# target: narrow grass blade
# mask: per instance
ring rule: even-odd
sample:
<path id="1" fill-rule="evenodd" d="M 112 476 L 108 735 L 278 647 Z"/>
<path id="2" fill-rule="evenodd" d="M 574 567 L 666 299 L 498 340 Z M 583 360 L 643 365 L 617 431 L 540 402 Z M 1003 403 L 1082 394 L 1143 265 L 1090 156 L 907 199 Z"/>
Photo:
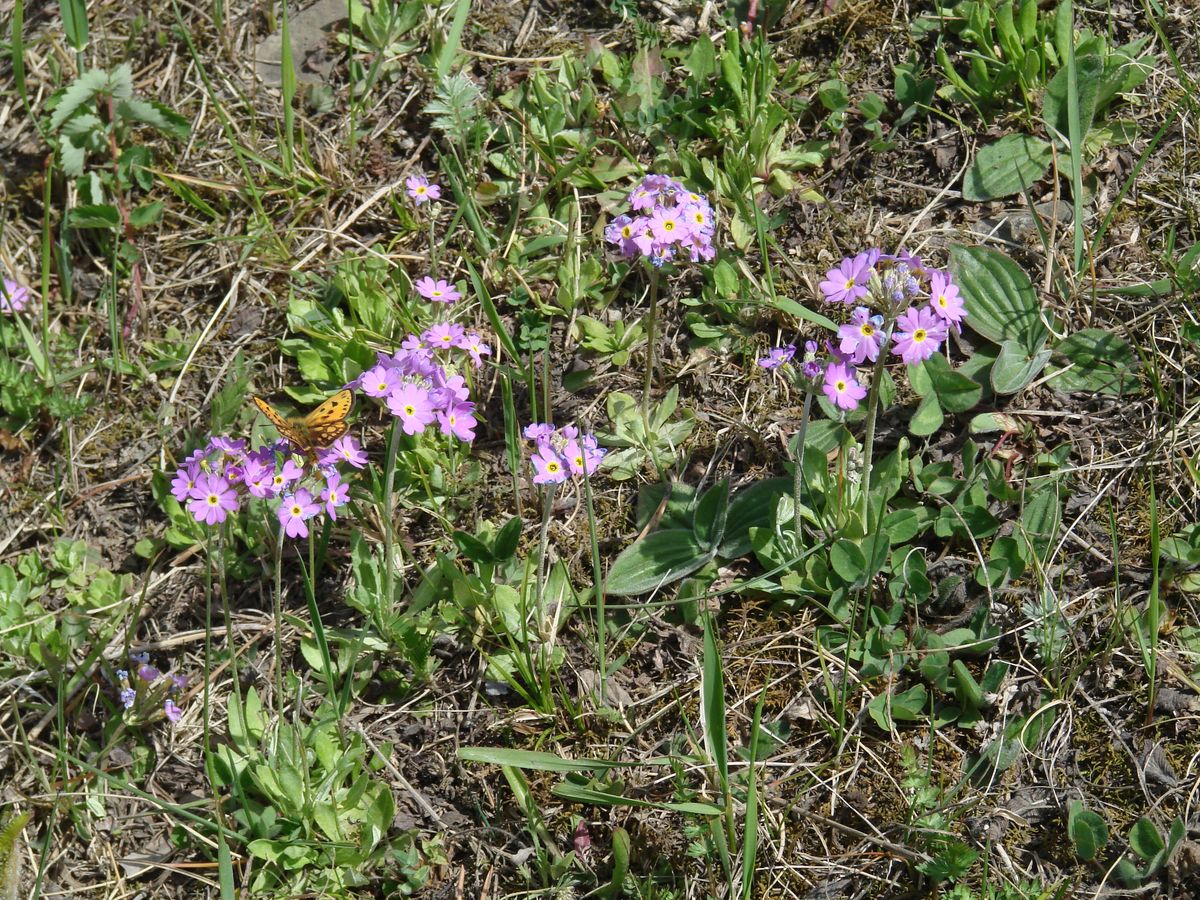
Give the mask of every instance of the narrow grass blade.
<path id="1" fill-rule="evenodd" d="M 440 82 L 449 72 L 459 48 L 471 6 L 471 0 L 458 0 L 455 8 L 453 20 L 445 41 L 438 54 L 436 73 Z"/>

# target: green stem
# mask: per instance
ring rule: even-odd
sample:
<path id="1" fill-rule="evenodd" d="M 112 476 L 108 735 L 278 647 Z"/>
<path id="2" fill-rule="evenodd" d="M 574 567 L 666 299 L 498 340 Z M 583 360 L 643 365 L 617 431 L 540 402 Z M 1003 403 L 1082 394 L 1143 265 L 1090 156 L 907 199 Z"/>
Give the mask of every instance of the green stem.
<path id="1" fill-rule="evenodd" d="M 651 267 L 650 272 L 650 286 L 649 309 L 647 320 L 647 355 L 642 400 L 643 417 L 649 422 L 649 407 L 656 352 L 656 317 L 658 294 L 659 269 Z"/>
<path id="2" fill-rule="evenodd" d="M 282 607 L 281 603 L 282 587 L 282 558 L 285 534 L 281 523 L 277 523 L 278 533 L 274 563 L 273 613 L 274 621 L 274 661 L 275 675 L 274 679 L 276 716 L 282 723 L 283 711 L 283 694 Z"/>
<path id="3" fill-rule="evenodd" d="M 557 484 L 551 484 L 545 495 L 539 539 L 539 548 L 537 568 L 536 603 L 536 618 L 538 629 L 538 637 L 541 638 L 545 612 L 544 594 L 547 572 L 548 531 L 552 509 L 557 490 Z M 549 669 L 549 660 L 543 660 L 544 665 L 534 668 L 533 654 L 529 652 L 528 636 L 526 636 L 526 650 L 529 659 L 531 676 L 536 677 L 543 672 L 546 676 L 542 684 L 541 701 L 549 695 L 548 673 Z"/>
<path id="4" fill-rule="evenodd" d="M 797 433 L 794 460 L 794 482 L 793 486 L 794 508 L 794 534 L 797 552 L 803 544 L 801 508 L 803 492 L 803 478 L 804 450 L 813 396 L 811 383 L 806 389 L 800 425 Z"/>
<path id="5" fill-rule="evenodd" d="M 600 563 L 598 540 L 589 472 L 585 471 L 583 476 L 584 494 L 593 567 L 593 577 L 596 608 L 599 701 L 603 706 L 606 701 L 606 599 Z M 587 466 L 585 454 L 585 470 Z"/>
<path id="6" fill-rule="evenodd" d="M 863 527 L 866 533 L 870 533 L 872 529 L 870 518 L 870 482 L 880 390 L 886 359 L 887 348 L 891 345 L 893 322 L 888 322 L 880 346 L 879 354 L 872 372 L 872 378 L 867 401 L 867 410 L 863 449 L 862 474 L 860 483 Z"/>
<path id="7" fill-rule="evenodd" d="M 384 466 L 383 507 L 381 514 L 384 542 L 384 581 L 385 599 L 390 612 L 394 597 L 393 578 L 393 545 L 394 541 L 393 492 L 395 465 L 398 451 L 400 427 L 397 421 L 393 419 Z"/>

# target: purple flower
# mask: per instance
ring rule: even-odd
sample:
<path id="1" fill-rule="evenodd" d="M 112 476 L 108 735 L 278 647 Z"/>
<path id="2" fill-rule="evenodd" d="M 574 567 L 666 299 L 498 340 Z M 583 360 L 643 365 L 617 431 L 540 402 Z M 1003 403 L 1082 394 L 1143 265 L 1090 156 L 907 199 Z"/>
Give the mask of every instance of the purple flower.
<path id="1" fill-rule="evenodd" d="M 401 384 L 402 374 L 397 367 L 378 364 L 360 374 L 358 383 L 364 393 L 368 396 L 378 398 L 386 397 Z"/>
<path id="2" fill-rule="evenodd" d="M 277 495 L 287 489 L 289 485 L 301 479 L 304 474 L 303 468 L 290 458 L 285 461 L 281 470 L 272 477 L 272 493 Z"/>
<path id="3" fill-rule="evenodd" d="M 947 325 L 960 331 L 960 324 L 966 316 L 965 304 L 956 285 L 948 272 L 933 270 L 929 277 L 930 305 L 935 314 Z"/>
<path id="4" fill-rule="evenodd" d="M 178 674 L 173 674 L 170 676 L 172 683 L 169 689 L 174 692 L 181 692 L 186 689 L 188 679 L 186 676 Z"/>
<path id="5" fill-rule="evenodd" d="M 405 182 L 408 195 L 418 205 L 441 198 L 441 190 L 439 185 L 432 183 L 421 174 L 408 177 Z"/>
<path id="6" fill-rule="evenodd" d="M 848 368 L 845 363 L 837 362 L 831 362 L 826 369 L 824 377 L 823 392 L 834 405 L 843 410 L 853 410 L 868 392 L 859 384 L 854 375 Z"/>
<path id="7" fill-rule="evenodd" d="M 300 488 L 295 493 L 283 497 L 277 515 L 284 528 L 286 536 L 293 538 L 302 537 L 307 537 L 309 533 L 306 521 L 319 513 L 320 505 L 316 503 L 310 491 L 305 488 Z"/>
<path id="8" fill-rule="evenodd" d="M 407 383 L 388 396 L 387 404 L 390 411 L 400 419 L 405 433 L 411 435 L 420 433 L 435 420 L 435 414 L 429 390 L 416 384 Z"/>
<path id="9" fill-rule="evenodd" d="M 825 280 L 820 283 L 819 289 L 827 302 L 852 304 L 868 294 L 867 284 L 870 267 L 867 263 L 870 258 L 868 254 L 861 254 L 855 257 L 843 259 L 837 268 L 831 269 L 826 273 Z"/>
<path id="10" fill-rule="evenodd" d="M 131 662 L 135 662 L 141 664 L 145 664 L 149 663 L 150 656 L 148 651 L 142 651 L 140 652 L 130 653 L 129 658 Z"/>
<path id="11" fill-rule="evenodd" d="M 182 710 L 176 705 L 172 699 L 168 698 L 164 701 L 163 709 L 165 716 L 170 722 L 175 723 L 179 721 L 182 716 Z"/>
<path id="12" fill-rule="evenodd" d="M 0 312 L 7 313 L 14 313 L 22 311 L 30 300 L 30 292 L 27 288 L 7 278 L 3 278 L 0 293 Z"/>
<path id="13" fill-rule="evenodd" d="M 426 276 L 415 283 L 414 287 L 420 295 L 432 301 L 449 304 L 461 299 L 461 294 L 454 285 L 444 280 L 435 281 L 432 277 Z"/>
<path id="14" fill-rule="evenodd" d="M 883 316 L 872 316 L 868 307 L 856 307 L 849 323 L 842 325 L 839 329 L 840 344 L 839 349 L 853 365 L 860 365 L 866 360 L 876 361 L 883 341 L 883 335 L 880 330 L 883 323 Z"/>
<path id="15" fill-rule="evenodd" d="M 441 323 L 434 326 L 424 332 L 422 337 L 431 347 L 447 349 L 455 347 L 465 334 L 463 327 L 454 323 Z"/>
<path id="16" fill-rule="evenodd" d="M 794 345 L 787 345 L 780 347 L 772 348 L 767 355 L 758 359 L 757 364 L 761 367 L 768 370 L 775 369 L 789 362 L 794 356 L 796 349 Z"/>
<path id="17" fill-rule="evenodd" d="M 229 512 L 236 512 L 239 506 L 236 492 L 223 477 L 209 474 L 200 474 L 188 505 L 188 510 L 197 521 L 210 526 L 224 522 Z"/>
<path id="18" fill-rule="evenodd" d="M 131 709 L 136 699 L 136 692 L 133 688 L 125 687 L 120 692 L 120 699 L 125 709 Z"/>
<path id="19" fill-rule="evenodd" d="M 443 434 L 455 437 L 464 442 L 469 443 L 474 440 L 477 422 L 474 413 L 474 404 L 455 402 L 436 414 Z"/>
<path id="20" fill-rule="evenodd" d="M 199 462 L 192 462 L 178 470 L 171 486 L 171 493 L 180 504 L 184 503 L 190 496 L 201 473 Z"/>
<path id="21" fill-rule="evenodd" d="M 467 351 L 471 357 L 473 367 L 477 368 L 482 365 L 482 356 L 491 355 L 490 346 L 484 343 L 480 335 L 474 332 L 469 332 L 460 339 L 457 346 L 461 349 Z"/>
<path id="22" fill-rule="evenodd" d="M 160 677 L 161 673 L 157 668 L 148 664 L 144 664 L 138 667 L 137 676 L 147 683 L 155 681 Z"/>
<path id="23" fill-rule="evenodd" d="M 274 496 L 275 492 L 273 483 L 274 477 L 274 466 L 261 461 L 256 458 L 248 460 L 243 471 L 242 481 L 251 495 L 258 498 L 265 498 Z"/>
<path id="24" fill-rule="evenodd" d="M 368 461 L 368 457 L 353 436 L 346 435 L 334 442 L 332 446 L 322 454 L 320 460 L 323 465 L 339 461 L 345 462 L 355 468 L 364 468 Z"/>
<path id="25" fill-rule="evenodd" d="M 656 208 L 650 218 L 649 225 L 650 230 L 655 240 L 664 243 L 682 242 L 690 233 L 690 228 L 678 209 Z"/>
<path id="26" fill-rule="evenodd" d="M 713 226 L 711 209 L 706 203 L 691 203 L 683 209 L 682 216 L 693 234 L 706 234 L 711 233 Z"/>
<path id="27" fill-rule="evenodd" d="M 575 475 L 591 474 L 595 471 L 605 454 L 605 450 L 599 447 L 594 436 L 588 435 L 580 439 L 569 439 L 562 451 L 562 456 L 565 460 L 571 473 Z"/>
<path id="28" fill-rule="evenodd" d="M 935 353 L 947 335 L 946 329 L 940 318 L 928 307 L 911 307 L 897 318 L 895 342 L 892 348 L 893 353 L 899 355 L 904 362 L 911 365 L 929 358 Z"/>
<path id="29" fill-rule="evenodd" d="M 321 499 L 325 502 L 327 513 L 335 522 L 337 518 L 336 509 L 349 501 L 349 488 L 341 482 L 340 474 L 334 471 L 327 477 L 326 486 L 321 495 Z"/>
<path id="30" fill-rule="evenodd" d="M 568 476 L 567 467 L 549 445 L 541 445 L 531 458 L 535 471 L 533 484 L 556 484 L 565 481 Z"/>
<path id="31" fill-rule="evenodd" d="M 555 431 L 553 425 L 546 423 L 531 423 L 524 428 L 523 435 L 526 439 L 533 441 L 540 446 L 542 444 L 548 441 Z"/>

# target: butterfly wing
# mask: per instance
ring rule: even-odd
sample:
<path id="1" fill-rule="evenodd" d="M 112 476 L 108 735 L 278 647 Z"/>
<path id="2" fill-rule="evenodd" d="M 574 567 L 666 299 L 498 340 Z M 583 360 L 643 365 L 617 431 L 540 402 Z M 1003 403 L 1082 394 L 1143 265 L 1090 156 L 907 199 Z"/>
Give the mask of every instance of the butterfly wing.
<path id="1" fill-rule="evenodd" d="M 304 418 L 303 425 L 314 447 L 326 447 L 345 434 L 349 427 L 347 419 L 354 406 L 354 392 L 349 389 L 343 389 L 326 400 Z"/>
<path id="2" fill-rule="evenodd" d="M 253 400 L 258 408 L 276 428 L 281 437 L 302 450 L 308 451 L 310 443 L 304 434 L 291 422 L 260 397 L 254 395 Z"/>

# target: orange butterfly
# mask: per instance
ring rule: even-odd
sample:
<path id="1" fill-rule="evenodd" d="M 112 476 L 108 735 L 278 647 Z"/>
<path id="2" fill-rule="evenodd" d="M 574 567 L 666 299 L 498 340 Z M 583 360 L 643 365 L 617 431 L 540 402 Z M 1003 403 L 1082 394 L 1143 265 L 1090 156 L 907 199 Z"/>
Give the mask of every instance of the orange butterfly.
<path id="1" fill-rule="evenodd" d="M 354 392 L 349 389 L 343 389 L 326 400 L 305 416 L 290 418 L 282 415 L 266 401 L 257 396 L 252 397 L 255 405 L 273 424 L 281 436 L 315 462 L 317 449 L 325 449 L 346 433 L 349 428 L 347 418 L 354 407 Z"/>

